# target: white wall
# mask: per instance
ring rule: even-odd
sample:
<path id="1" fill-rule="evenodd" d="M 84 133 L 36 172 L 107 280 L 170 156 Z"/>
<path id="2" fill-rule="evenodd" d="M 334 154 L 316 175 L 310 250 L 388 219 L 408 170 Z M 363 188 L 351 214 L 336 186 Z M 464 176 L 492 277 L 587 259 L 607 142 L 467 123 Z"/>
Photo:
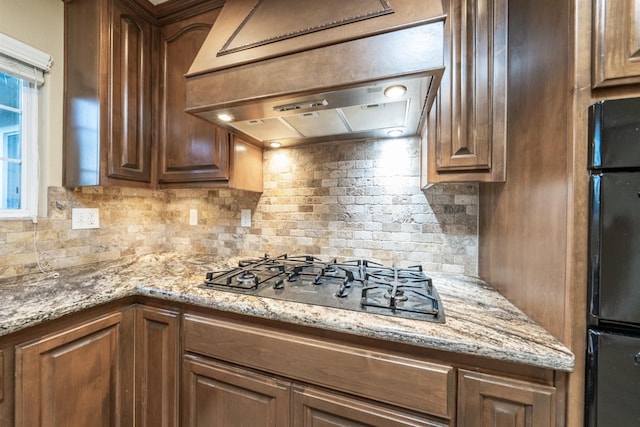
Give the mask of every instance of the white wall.
<path id="1" fill-rule="evenodd" d="M 39 212 L 40 217 L 46 215 L 47 198 L 46 200 L 47 186 L 61 186 L 62 174 L 63 77 L 64 43 L 63 33 L 64 17 L 64 4 L 62 0 L 0 0 L 0 32 L 26 43 L 51 55 L 53 59 L 51 71 L 45 75 L 45 82 L 41 92 L 40 124 L 39 128 L 40 140 L 40 177 Z"/>

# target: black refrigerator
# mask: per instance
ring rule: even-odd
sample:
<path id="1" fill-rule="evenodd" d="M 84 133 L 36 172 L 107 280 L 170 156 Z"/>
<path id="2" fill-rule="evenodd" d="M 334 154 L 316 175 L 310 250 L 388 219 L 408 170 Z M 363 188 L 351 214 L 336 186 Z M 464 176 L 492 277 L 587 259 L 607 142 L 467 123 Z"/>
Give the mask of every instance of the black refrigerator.
<path id="1" fill-rule="evenodd" d="M 590 174 L 588 310 L 586 393 L 586 426 L 593 427 L 640 426 L 640 98 L 602 101 L 589 108 L 589 170 Z"/>

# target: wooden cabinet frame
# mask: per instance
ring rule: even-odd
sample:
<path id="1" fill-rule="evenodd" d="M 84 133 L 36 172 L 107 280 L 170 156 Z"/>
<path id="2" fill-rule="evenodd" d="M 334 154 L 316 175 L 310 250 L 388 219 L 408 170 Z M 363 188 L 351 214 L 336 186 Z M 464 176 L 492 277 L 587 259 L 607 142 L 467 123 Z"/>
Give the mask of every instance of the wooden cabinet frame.
<path id="1" fill-rule="evenodd" d="M 1 427 L 39 425 L 40 416 L 49 417 L 53 406 L 42 398 L 48 389 L 62 390 L 63 405 L 77 410 L 73 396 L 81 396 L 64 381 L 73 377 L 86 384 L 86 366 L 103 367 L 96 371 L 103 380 L 100 394 L 81 392 L 83 399 L 99 396 L 109 396 L 92 401 L 99 405 L 109 403 L 106 411 L 85 404 L 80 411 L 98 425 L 175 426 L 182 422 L 186 426 L 199 418 L 210 420 L 211 412 L 197 407 L 198 403 L 218 399 L 248 399 L 279 426 L 290 425 L 312 427 L 329 419 L 336 426 L 357 424 L 442 427 L 455 425 L 476 426 L 480 419 L 475 416 L 480 407 L 493 408 L 482 417 L 492 416 L 492 411 L 517 425 L 523 414 L 531 419 L 534 427 L 563 426 L 564 374 L 542 369 L 336 333 L 206 310 L 194 312 L 189 304 L 171 304 L 145 297 L 95 309 L 15 334 L 0 351 L 0 362 L 4 354 L 4 375 L 0 374 L 0 380 L 12 385 L 14 365 L 11 356 L 15 345 L 15 425 L 11 408 L 12 390 L 5 387 L 0 405 Z M 73 365 L 58 365 L 59 371 L 49 369 L 54 358 L 75 357 Z M 231 408 L 225 416 L 234 415 Z M 106 419 L 116 413 L 118 418 Z"/>
<path id="2" fill-rule="evenodd" d="M 640 83 L 640 0 L 593 0 L 592 63 L 592 87 L 597 88 Z"/>
<path id="3" fill-rule="evenodd" d="M 506 156 L 507 66 L 508 0 L 444 0 L 443 7 L 449 12 L 445 25 L 445 60 L 446 68 L 437 97 L 428 116 L 422 144 L 422 163 L 421 186 L 441 182 L 480 181 L 484 182 L 504 181 L 506 177 L 505 166 Z"/>

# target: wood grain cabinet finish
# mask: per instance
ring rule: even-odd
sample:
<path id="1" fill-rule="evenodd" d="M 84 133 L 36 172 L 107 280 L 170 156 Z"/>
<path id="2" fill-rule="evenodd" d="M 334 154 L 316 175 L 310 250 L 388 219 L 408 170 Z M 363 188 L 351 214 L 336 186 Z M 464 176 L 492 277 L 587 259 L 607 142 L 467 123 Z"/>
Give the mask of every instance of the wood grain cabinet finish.
<path id="1" fill-rule="evenodd" d="M 145 427 L 170 427 L 179 425 L 179 370 L 180 364 L 179 327 L 180 321 L 178 312 L 151 307 L 140 306 L 136 308 L 135 323 L 135 386 L 136 426 Z"/>
<path id="2" fill-rule="evenodd" d="M 293 426 L 300 427 L 398 427 L 414 426 L 444 427 L 448 425 L 438 421 L 428 419 L 422 415 L 414 414 L 383 406 L 370 401 L 356 399 L 309 386 L 294 385 L 293 394 Z"/>
<path id="3" fill-rule="evenodd" d="M 160 188 L 191 187 L 228 187 L 257 192 L 263 192 L 262 161 L 262 150 L 237 139 L 227 131 L 193 115 L 184 112 L 186 105 L 186 82 L 184 76 L 200 48 L 219 12 L 218 8 L 183 20 L 165 25 L 161 28 L 160 45 L 160 60 L 161 90 L 158 168 L 158 183 Z"/>
<path id="4" fill-rule="evenodd" d="M 159 145 L 159 182 L 163 184 L 175 182 L 202 181 L 228 181 L 230 172 L 229 157 L 229 133 L 202 119 L 184 112 L 186 104 L 186 82 L 184 77 L 201 46 L 218 14 L 218 9 L 190 19 L 167 25 L 161 29 L 161 111 Z"/>
<path id="5" fill-rule="evenodd" d="M 225 187 L 257 192 L 263 192 L 263 150 L 236 138 L 227 131 L 212 124 L 198 117 L 184 112 L 186 105 L 186 81 L 184 77 L 219 14 L 220 8 L 215 8 L 178 21 L 166 24 L 160 28 L 160 99 L 158 149 L 158 184 L 159 188 L 200 187 Z"/>
<path id="6" fill-rule="evenodd" d="M 593 47 L 592 86 L 595 88 L 640 83 L 640 0 L 593 0 Z"/>
<path id="7" fill-rule="evenodd" d="M 556 388 L 487 374 L 461 370 L 458 374 L 458 427 L 551 427 L 556 425 L 555 398 Z"/>
<path id="8" fill-rule="evenodd" d="M 14 403 L 13 399 L 14 393 L 14 372 L 13 357 L 14 353 L 12 345 L 12 347 L 0 348 L 0 427 L 14 427 Z"/>
<path id="9" fill-rule="evenodd" d="M 273 377 L 192 355 L 185 355 L 183 362 L 183 427 L 217 427 L 240 426 L 263 427 L 290 427 L 290 383 Z"/>
<path id="10" fill-rule="evenodd" d="M 152 188 L 207 187 L 228 187 L 262 193 L 262 150 L 235 138 L 226 131 L 185 112 L 186 94 L 184 77 L 220 10 L 221 2 L 187 1 L 181 9 L 178 0 L 166 3 L 170 9 L 159 6 L 157 12 L 170 14 L 155 17 L 146 0 L 63 0 L 65 4 L 65 92 L 63 185 L 67 187 L 102 185 L 114 185 Z"/>
<path id="11" fill-rule="evenodd" d="M 189 314 L 185 314 L 184 325 L 184 351 L 195 353 L 288 378 L 324 387 L 445 419 L 452 419 L 455 409 L 455 376 L 453 367 L 416 358 L 397 356 L 369 349 L 316 339 L 302 335 L 281 332 L 274 329 L 264 328 Z"/>
<path id="12" fill-rule="evenodd" d="M 475 181 L 488 182 L 505 180 L 506 143 L 507 71 L 507 0 L 443 0 L 444 11 L 449 11 L 445 26 L 445 62 L 447 66 L 434 104 L 428 115 L 422 143 L 422 164 L 421 183 L 423 187 L 438 182 L 452 182 Z"/>
<path id="13" fill-rule="evenodd" d="M 15 426 L 20 427 L 60 427 L 77 426 L 108 427 L 132 424 L 126 406 L 124 367 L 126 359 L 121 336 L 122 312 L 116 312 L 59 332 L 55 332 L 39 339 L 16 346 L 15 351 L 16 376 L 15 393 Z"/>
<path id="14" fill-rule="evenodd" d="M 64 165 L 63 184 L 68 187 L 94 185 L 121 185 L 150 187 L 152 182 L 152 43 L 155 27 L 121 0 L 65 0 L 65 95 L 64 130 Z"/>

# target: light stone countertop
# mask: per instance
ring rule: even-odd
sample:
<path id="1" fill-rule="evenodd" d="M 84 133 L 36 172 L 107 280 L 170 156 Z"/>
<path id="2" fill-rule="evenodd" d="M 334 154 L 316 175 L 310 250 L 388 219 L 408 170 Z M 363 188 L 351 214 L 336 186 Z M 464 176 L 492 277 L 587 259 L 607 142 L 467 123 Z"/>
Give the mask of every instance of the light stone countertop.
<path id="1" fill-rule="evenodd" d="M 573 371 L 575 356 L 561 343 L 485 283 L 477 278 L 452 274 L 428 272 L 442 300 L 446 320 L 444 324 L 304 304 L 200 288 L 205 272 L 237 265 L 237 258 L 217 258 L 177 253 L 166 253 L 137 256 L 113 262 L 67 269 L 59 272 L 59 277 L 53 279 L 52 274 L 33 275 L 0 281 L 0 337 L 18 330 L 127 296 L 141 295 L 296 324 L 446 351 L 478 356 L 563 371 Z"/>

